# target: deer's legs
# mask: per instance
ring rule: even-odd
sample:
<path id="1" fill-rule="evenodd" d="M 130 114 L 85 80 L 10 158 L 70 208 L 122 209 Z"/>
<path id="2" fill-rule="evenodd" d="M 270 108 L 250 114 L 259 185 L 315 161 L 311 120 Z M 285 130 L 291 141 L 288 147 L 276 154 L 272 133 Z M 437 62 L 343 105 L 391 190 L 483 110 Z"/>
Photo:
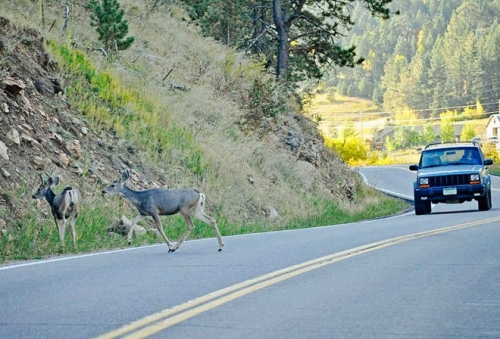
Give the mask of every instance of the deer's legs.
<path id="1" fill-rule="evenodd" d="M 173 250 L 173 251 L 177 250 L 184 241 L 188 238 L 190 234 L 194 229 L 194 225 L 190 216 L 188 215 L 183 215 L 185 221 L 187 226 L 187 229 L 183 236 L 182 236 L 176 244 Z"/>
<path id="2" fill-rule="evenodd" d="M 73 219 L 71 219 L 70 225 L 71 229 L 72 237 L 74 247 L 76 247 L 76 238 L 75 223 L 76 221 L 74 217 Z"/>
<path id="3" fill-rule="evenodd" d="M 127 235 L 127 241 L 130 246 L 132 240 L 133 234 L 136 228 L 136 224 L 140 221 L 144 219 L 147 216 L 139 215 L 138 215 L 130 221 L 130 228 Z"/>
<path id="4" fill-rule="evenodd" d="M 219 230 L 215 219 L 207 215 L 203 212 L 202 211 L 198 211 L 194 216 L 198 219 L 208 224 L 212 227 L 214 231 L 219 244 L 219 250 L 217 251 L 222 251 L 224 244 Z"/>
<path id="5" fill-rule="evenodd" d="M 159 215 L 152 215 L 152 217 L 158 230 L 164 239 L 168 246 L 169 250 L 169 252 L 172 252 L 176 250 L 173 248 L 172 244 L 167 237 L 163 229 L 161 221 Z"/>
<path id="6" fill-rule="evenodd" d="M 58 222 L 54 215 L 54 218 L 56 225 L 58 229 L 59 239 L 60 237 L 61 246 L 64 247 L 64 239 L 66 223 L 66 219 L 64 217 L 62 221 Z"/>

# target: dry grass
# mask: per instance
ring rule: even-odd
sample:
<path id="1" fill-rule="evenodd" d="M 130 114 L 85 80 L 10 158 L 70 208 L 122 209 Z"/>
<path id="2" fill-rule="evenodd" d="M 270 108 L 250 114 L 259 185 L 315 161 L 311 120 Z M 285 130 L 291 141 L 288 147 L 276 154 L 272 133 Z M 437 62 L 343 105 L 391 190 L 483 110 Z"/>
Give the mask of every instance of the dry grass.
<path id="1" fill-rule="evenodd" d="M 369 100 L 359 98 L 343 96 L 337 93 L 318 93 L 313 98 L 310 109 L 312 113 L 327 117 L 331 115 L 346 113 L 355 113 L 357 112 L 368 113 L 380 111 L 380 107 L 379 107 Z"/>
<path id="2" fill-rule="evenodd" d="M 332 214 L 330 223 L 350 221 L 337 217 L 333 214 L 357 215 L 353 220 L 376 217 L 389 213 L 403 205 L 396 203 L 386 209 L 384 203 L 391 200 L 368 188 L 362 188 L 356 173 L 339 161 L 326 162 L 318 169 L 285 151 L 271 133 L 261 135 L 243 132 L 239 124 L 244 123 L 245 101 L 250 100 L 248 92 L 254 80 L 267 81 L 261 71 L 260 65 L 211 40 L 200 37 L 195 27 L 178 19 L 186 17 L 179 8 L 173 7 L 150 13 L 142 2 L 123 0 L 121 4 L 126 11 L 131 35 L 141 42 L 142 50 L 135 44 L 130 50 L 121 52 L 120 60 L 111 64 L 98 52 L 87 52 L 94 66 L 103 71 L 110 71 L 119 81 L 120 86 L 141 94 L 162 109 L 155 116 L 145 117 L 153 123 L 164 122 L 166 127 L 173 126 L 192 136 L 201 150 L 202 160 L 208 166 L 201 176 L 188 173 L 183 163 L 189 152 L 182 139 L 173 137 L 168 155 L 158 159 L 145 149 L 139 150 L 138 155 L 142 162 L 159 169 L 167 178 L 170 187 L 197 187 L 206 193 L 210 211 L 231 223 L 242 225 L 246 223 L 266 225 L 272 224 L 274 228 L 284 228 L 298 222 L 307 222 L 321 215 Z M 45 1 L 45 26 L 41 26 L 39 2 L 23 1 L 2 3 L 4 15 L 22 25 L 34 26 L 50 39 L 62 43 L 74 42 L 82 51 L 97 45 L 94 29 L 89 26 L 88 13 L 73 1 L 70 25 L 66 32 L 61 31 L 64 8 L 58 1 Z M 280 218 L 270 221 L 265 214 L 271 206 L 278 211 Z M 346 182 L 358 190 L 349 202 L 346 198 Z M 88 197 L 89 204 L 103 204 L 99 197 Z M 131 130 L 125 133 L 133 139 L 139 131 Z M 324 177 L 332 177 L 336 179 L 325 185 Z M 339 210 L 326 211 L 333 203 Z M 133 112 L 134 108 L 126 106 L 122 110 Z M 232 229 L 229 233 L 239 233 L 237 229 Z M 55 25 L 49 29 L 55 19 Z"/>

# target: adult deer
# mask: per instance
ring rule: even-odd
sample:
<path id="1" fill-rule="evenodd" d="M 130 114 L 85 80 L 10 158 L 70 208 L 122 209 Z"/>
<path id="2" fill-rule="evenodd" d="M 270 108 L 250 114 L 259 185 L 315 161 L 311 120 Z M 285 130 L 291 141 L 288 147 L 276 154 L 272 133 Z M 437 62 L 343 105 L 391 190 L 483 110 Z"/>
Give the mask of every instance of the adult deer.
<path id="1" fill-rule="evenodd" d="M 192 216 L 208 224 L 213 228 L 219 244 L 219 251 L 222 251 L 224 244 L 215 220 L 204 213 L 205 195 L 197 190 L 187 189 L 170 189 L 156 188 L 139 191 L 133 190 L 125 185 L 126 181 L 130 178 L 130 173 L 128 169 L 122 172 L 121 179 L 114 182 L 102 190 L 102 194 L 119 194 L 123 196 L 128 200 L 136 207 L 140 214 L 131 221 L 132 226 L 147 217 L 151 216 L 158 230 L 167 244 L 170 252 L 178 250 L 182 243 L 187 239 L 194 228 Z M 160 216 L 173 215 L 178 213 L 182 215 L 188 228 L 184 234 L 174 246 L 167 237 L 162 227 Z M 134 231 L 132 227 L 129 232 Z"/>
<path id="2" fill-rule="evenodd" d="M 64 188 L 62 192 L 56 195 L 51 189 L 59 184 L 59 176 L 54 177 L 48 176 L 48 178 L 44 179 L 43 175 L 40 175 L 41 179 L 41 185 L 33 196 L 31 198 L 38 199 L 45 198 L 51 207 L 51 211 L 53 215 L 59 234 L 59 236 L 62 246 L 64 246 L 65 231 L 67 222 L 69 221 L 71 228 L 72 237 L 74 246 L 76 246 L 76 236 L 75 225 L 80 209 L 81 196 L 78 190 L 68 186 Z"/>

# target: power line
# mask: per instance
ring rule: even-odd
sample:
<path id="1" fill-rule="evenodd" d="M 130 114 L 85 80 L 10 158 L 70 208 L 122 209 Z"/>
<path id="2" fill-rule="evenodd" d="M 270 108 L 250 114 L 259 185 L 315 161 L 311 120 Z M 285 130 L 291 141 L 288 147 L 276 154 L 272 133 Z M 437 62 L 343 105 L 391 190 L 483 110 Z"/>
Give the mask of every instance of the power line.
<path id="1" fill-rule="evenodd" d="M 461 106 L 452 106 L 436 108 L 429 108 L 425 109 L 415 110 L 410 109 L 406 110 L 403 109 L 398 111 L 386 111 L 364 112 L 356 112 L 334 111 L 330 111 L 326 113 L 311 113 L 316 114 L 322 116 L 328 116 L 335 115 L 335 117 L 349 117 L 363 115 L 363 116 L 368 115 L 368 116 L 373 115 L 388 115 L 407 112 L 420 113 L 437 110 L 441 110 L 445 111 L 454 110 L 462 108 L 469 108 L 477 105 L 465 105 Z M 481 106 L 494 105 L 498 104 L 498 101 L 493 101 L 495 102 L 481 103 Z"/>
<path id="2" fill-rule="evenodd" d="M 423 118 L 403 120 L 395 120 L 392 122 L 396 124 L 386 123 L 384 125 L 394 126 L 399 125 L 418 126 L 422 126 L 426 124 L 416 124 L 413 122 L 429 121 L 433 121 L 444 120 L 440 116 L 435 118 Z M 321 126 L 332 127 L 346 126 L 346 122 L 338 121 L 320 121 L 319 123 Z M 488 115 L 492 115 L 499 112 L 495 111 L 486 111 L 483 113 L 479 113 L 467 115 L 469 117 Z M 362 120 L 353 121 L 355 120 L 347 122 L 347 124 L 351 123 L 355 124 L 372 123 L 376 122 L 376 120 L 371 120 L 361 121 Z M 452 116 L 450 117 L 445 117 L 452 120 L 463 117 L 457 116 Z M 455 123 L 459 122 L 463 122 L 465 123 L 471 120 L 458 120 L 460 121 L 455 121 Z M 365 128 L 370 128 L 369 126 Z"/>

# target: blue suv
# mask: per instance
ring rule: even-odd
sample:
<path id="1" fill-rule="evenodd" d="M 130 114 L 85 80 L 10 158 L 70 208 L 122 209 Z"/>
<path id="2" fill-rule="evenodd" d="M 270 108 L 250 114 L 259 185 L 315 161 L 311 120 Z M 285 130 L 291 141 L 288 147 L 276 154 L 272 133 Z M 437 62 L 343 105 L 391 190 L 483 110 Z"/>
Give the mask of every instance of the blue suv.
<path id="1" fill-rule="evenodd" d="M 485 159 L 481 149 L 477 143 L 441 143 L 428 145 L 421 153 L 419 164 L 409 166 L 410 170 L 417 172 L 417 178 L 414 184 L 414 193 L 415 215 L 421 215 L 431 213 L 431 204 L 446 203 L 461 203 L 468 201 L 477 200 L 479 211 L 485 211 L 491 209 L 491 182 L 487 167 L 493 164 L 492 159 Z"/>

